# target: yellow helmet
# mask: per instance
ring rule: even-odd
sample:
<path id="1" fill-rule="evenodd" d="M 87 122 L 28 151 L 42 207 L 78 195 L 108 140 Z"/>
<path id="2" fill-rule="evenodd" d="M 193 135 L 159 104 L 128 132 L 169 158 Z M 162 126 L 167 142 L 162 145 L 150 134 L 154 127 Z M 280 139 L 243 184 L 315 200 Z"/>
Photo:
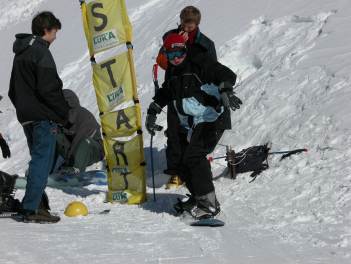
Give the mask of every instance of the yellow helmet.
<path id="1" fill-rule="evenodd" d="M 88 215 L 88 209 L 86 205 L 82 202 L 78 201 L 74 201 L 70 203 L 69 203 L 64 212 L 65 215 L 69 217 L 84 216 Z"/>

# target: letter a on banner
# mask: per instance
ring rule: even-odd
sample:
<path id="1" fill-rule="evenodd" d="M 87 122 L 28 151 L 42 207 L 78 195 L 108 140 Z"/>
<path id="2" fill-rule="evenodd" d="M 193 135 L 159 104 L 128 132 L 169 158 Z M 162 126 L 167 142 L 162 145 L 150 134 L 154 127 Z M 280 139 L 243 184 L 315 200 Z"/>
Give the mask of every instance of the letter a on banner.
<path id="1" fill-rule="evenodd" d="M 128 17 L 124 0 L 80 0 L 81 4 L 83 24 L 93 68 L 93 83 L 97 99 L 104 142 L 105 155 L 107 160 L 108 187 L 107 200 L 111 202 L 118 202 L 132 204 L 137 204 L 146 201 L 145 166 L 141 125 L 141 112 L 137 92 L 132 47 L 132 28 Z M 111 57 L 110 52 L 108 58 L 101 62 L 96 62 L 94 54 L 102 53 L 123 43 L 129 50 Z"/>

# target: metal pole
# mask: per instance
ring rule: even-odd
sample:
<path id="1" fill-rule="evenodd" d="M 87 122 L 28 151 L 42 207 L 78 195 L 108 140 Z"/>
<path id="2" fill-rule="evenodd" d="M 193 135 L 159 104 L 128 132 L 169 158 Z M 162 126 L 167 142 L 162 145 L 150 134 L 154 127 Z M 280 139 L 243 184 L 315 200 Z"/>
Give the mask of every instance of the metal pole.
<path id="1" fill-rule="evenodd" d="M 150 144 L 150 152 L 151 166 L 152 176 L 153 192 L 153 196 L 154 202 L 156 201 L 155 186 L 154 168 L 153 159 L 153 135 L 151 135 Z"/>

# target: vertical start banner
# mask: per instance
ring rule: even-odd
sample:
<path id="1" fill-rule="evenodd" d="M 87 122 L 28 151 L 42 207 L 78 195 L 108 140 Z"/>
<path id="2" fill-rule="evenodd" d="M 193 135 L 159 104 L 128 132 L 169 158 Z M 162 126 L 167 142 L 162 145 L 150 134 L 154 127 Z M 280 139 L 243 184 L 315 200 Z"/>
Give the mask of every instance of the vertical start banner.
<path id="1" fill-rule="evenodd" d="M 132 36 L 132 27 L 127 14 L 125 0 L 80 0 L 81 5 L 83 25 L 92 64 L 93 74 L 93 80 L 100 116 L 105 151 L 107 163 L 108 185 L 107 201 L 134 204 L 143 203 L 146 199 L 145 161 L 144 157 L 140 106 L 138 98 L 133 55 Z M 120 45 L 126 45 L 127 51 L 115 55 L 97 63 L 94 54 L 106 52 Z M 127 103 L 127 108 L 121 106 Z"/>

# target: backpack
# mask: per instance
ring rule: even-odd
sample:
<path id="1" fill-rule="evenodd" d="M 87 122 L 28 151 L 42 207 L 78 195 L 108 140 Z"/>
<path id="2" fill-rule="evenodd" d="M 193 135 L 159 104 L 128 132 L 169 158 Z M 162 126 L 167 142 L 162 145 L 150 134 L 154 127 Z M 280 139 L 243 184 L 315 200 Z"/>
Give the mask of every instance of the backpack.
<path id="1" fill-rule="evenodd" d="M 251 182 L 255 180 L 257 176 L 264 170 L 268 169 L 269 165 L 267 159 L 270 149 L 267 144 L 264 145 L 254 146 L 244 149 L 237 153 L 232 152 L 232 158 L 228 157 L 228 166 L 231 170 L 232 178 L 236 179 L 236 174 L 239 173 L 252 172 L 250 176 L 254 178 Z"/>

